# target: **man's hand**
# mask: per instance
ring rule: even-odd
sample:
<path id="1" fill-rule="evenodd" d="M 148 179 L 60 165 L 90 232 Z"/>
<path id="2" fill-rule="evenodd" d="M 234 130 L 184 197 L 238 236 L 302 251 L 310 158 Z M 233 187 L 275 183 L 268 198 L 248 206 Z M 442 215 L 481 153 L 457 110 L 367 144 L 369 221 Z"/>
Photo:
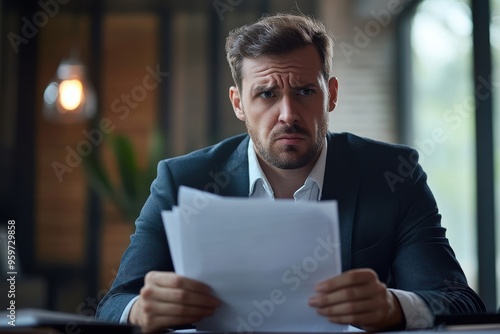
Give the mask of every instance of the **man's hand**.
<path id="1" fill-rule="evenodd" d="M 386 287 L 383 283 L 379 281 L 376 273 L 370 269 L 353 269 L 333 278 L 321 282 L 316 285 L 316 290 L 317 294 L 309 300 L 309 305 L 317 309 L 317 313 L 326 317 L 333 322 L 341 324 L 349 324 L 363 329 L 369 331 L 374 331 L 404 328 L 405 324 L 404 316 L 398 300 Z"/>
<path id="2" fill-rule="evenodd" d="M 156 272 L 152 271 L 147 274 L 145 278 L 145 285 L 141 290 L 139 298 L 134 304 L 129 315 L 129 322 L 140 326 L 143 332 L 150 332 L 157 331 L 174 326 L 190 324 L 214 313 L 216 308 L 221 302 L 216 298 L 211 295 L 211 289 L 206 285 L 200 282 L 180 276 L 172 272 Z"/>

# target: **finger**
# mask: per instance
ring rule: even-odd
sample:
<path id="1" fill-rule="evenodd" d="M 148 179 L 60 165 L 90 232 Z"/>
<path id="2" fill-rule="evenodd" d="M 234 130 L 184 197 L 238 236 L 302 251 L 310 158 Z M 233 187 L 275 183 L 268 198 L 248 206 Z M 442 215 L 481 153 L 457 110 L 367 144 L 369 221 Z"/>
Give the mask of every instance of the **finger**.
<path id="1" fill-rule="evenodd" d="M 143 313 L 152 316 L 157 316 L 184 317 L 190 317 L 201 318 L 212 315 L 215 311 L 215 308 L 211 307 L 207 307 L 195 306 L 185 304 L 169 303 L 161 302 L 154 300 L 142 300 L 142 307 Z"/>
<path id="2" fill-rule="evenodd" d="M 378 276 L 374 270 L 368 269 L 353 269 L 332 278 L 319 282 L 315 287 L 315 291 L 323 293 L 330 292 L 352 286 L 362 285 L 368 282 L 373 281 L 378 281 Z"/>
<path id="3" fill-rule="evenodd" d="M 353 302 L 380 298 L 381 299 L 386 299 L 387 290 L 385 284 L 378 282 L 370 282 L 364 285 L 357 285 L 335 290 L 329 293 L 321 293 L 314 296 L 309 300 L 309 305 L 315 307 L 324 307 L 330 305 L 334 305 L 349 302 Z"/>
<path id="4" fill-rule="evenodd" d="M 326 317 L 333 322 L 345 324 L 350 324 L 361 328 L 368 331 L 376 331 L 385 328 L 402 328 L 404 325 L 404 316 L 398 301 L 389 290 L 384 289 L 385 292 L 374 297 L 365 299 L 345 302 L 316 308 L 317 313 Z"/>
<path id="5" fill-rule="evenodd" d="M 187 324 L 196 322 L 214 313 L 214 308 L 208 308 L 172 303 L 160 302 L 154 299 L 145 299 L 141 297 L 137 302 L 140 310 L 140 318 L 139 323 L 142 329 L 147 332 L 154 331 L 168 327 Z"/>
<path id="6" fill-rule="evenodd" d="M 145 300 L 150 300 L 164 303 L 183 304 L 208 308 L 215 308 L 221 304 L 220 300 L 209 294 L 193 292 L 193 291 L 171 288 L 160 287 L 152 285 L 145 285 L 141 290 L 140 295 Z"/>
<path id="7" fill-rule="evenodd" d="M 146 275 L 145 280 L 145 285 L 151 284 L 156 285 L 162 287 L 167 287 L 188 290 L 196 292 L 209 294 L 212 291 L 210 287 L 203 283 L 186 277 L 184 277 L 172 272 L 163 272 L 151 271 Z"/>
<path id="8" fill-rule="evenodd" d="M 133 306 L 131 311 L 133 323 L 139 324 L 144 332 L 156 332 L 165 328 L 179 325 L 183 325 L 199 321 L 205 317 L 213 314 L 215 310 L 214 308 L 210 308 L 173 303 L 158 301 L 153 298 L 145 298 L 141 295 L 137 301 Z"/>
<path id="9" fill-rule="evenodd" d="M 332 316 L 326 317 L 330 321 L 339 324 L 348 324 L 368 330 L 370 326 L 378 324 L 384 317 L 385 313 L 377 310 L 377 311 L 368 312 L 355 314 Z"/>
<path id="10" fill-rule="evenodd" d="M 379 297 L 377 298 L 373 298 L 354 301 L 348 301 L 336 304 L 316 308 L 318 314 L 329 317 L 337 316 L 341 316 L 358 315 L 367 313 L 380 312 L 384 314 L 386 313 L 389 307 L 389 303 L 387 299 L 383 297 Z"/>

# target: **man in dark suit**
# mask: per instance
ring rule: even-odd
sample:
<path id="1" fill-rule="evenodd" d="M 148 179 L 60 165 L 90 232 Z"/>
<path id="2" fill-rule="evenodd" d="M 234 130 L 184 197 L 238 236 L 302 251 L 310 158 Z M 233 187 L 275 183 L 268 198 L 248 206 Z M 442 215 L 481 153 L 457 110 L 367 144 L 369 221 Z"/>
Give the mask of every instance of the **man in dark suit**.
<path id="1" fill-rule="evenodd" d="M 303 16 L 275 15 L 232 31 L 225 47 L 235 84 L 228 92 L 236 116 L 246 124 L 248 134 L 227 139 L 216 145 L 184 156 L 166 160 L 159 164 L 158 175 L 151 188 L 151 194 L 136 222 L 136 230 L 124 255 L 114 284 L 99 306 L 97 315 L 100 319 L 134 323 L 146 331 L 193 323 L 213 313 L 220 303 L 205 284 L 174 273 L 160 212 L 172 208 L 176 203 L 179 186 L 183 185 L 227 196 L 275 198 L 293 198 L 297 200 L 338 200 L 343 273 L 317 284 L 307 303 L 328 321 L 353 325 L 371 331 L 408 328 L 421 328 L 432 326 L 433 315 L 445 313 L 466 313 L 484 311 L 484 303 L 470 288 L 440 225 L 440 215 L 415 151 L 402 146 L 386 144 L 346 134 L 332 134 L 328 132 L 328 115 L 337 104 L 338 79 L 331 77 L 332 43 L 321 23 Z"/>

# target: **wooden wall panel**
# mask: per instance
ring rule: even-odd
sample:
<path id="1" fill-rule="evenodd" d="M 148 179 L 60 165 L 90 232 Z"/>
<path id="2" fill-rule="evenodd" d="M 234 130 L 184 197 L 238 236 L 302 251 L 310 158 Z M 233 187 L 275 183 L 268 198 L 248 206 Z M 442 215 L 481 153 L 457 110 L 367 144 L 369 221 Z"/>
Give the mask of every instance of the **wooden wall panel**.
<path id="1" fill-rule="evenodd" d="M 330 115 L 330 130 L 337 132 L 351 132 L 358 135 L 389 142 L 398 142 L 398 137 L 396 103 L 396 82 L 395 35 L 394 24 L 396 20 L 396 15 L 391 15 L 387 23 L 378 21 L 372 13 L 362 13 L 348 0 L 331 1 L 322 0 L 320 4 L 320 17 L 324 22 L 327 29 L 336 37 L 335 42 L 333 64 L 333 75 L 339 79 L 339 101 L 336 109 Z M 376 13 L 389 10 L 383 2 L 366 4 L 366 12 L 374 11 Z"/>
<path id="2" fill-rule="evenodd" d="M 146 165 L 148 154 L 147 149 L 152 131 L 157 121 L 158 81 L 154 81 L 152 73 L 156 70 L 158 63 L 159 26 L 158 17 L 153 14 L 110 14 L 105 17 L 104 25 L 103 52 L 103 117 L 109 118 L 115 128 L 112 134 L 123 134 L 131 139 L 141 167 Z M 104 217 L 102 235 L 101 287 L 107 289 L 118 269 L 121 257 L 129 242 L 129 237 L 134 229 L 133 223 L 122 216 L 110 202 L 104 201 Z M 115 182 L 118 178 L 118 172 L 116 168 L 114 159 L 108 147 L 104 146 L 102 152 L 108 168 Z M 168 69 L 159 69 L 163 72 Z"/>
<path id="3" fill-rule="evenodd" d="M 72 45 L 80 50 L 81 59 L 85 62 L 88 46 L 85 33 L 88 29 L 88 21 L 84 16 L 79 19 L 72 15 L 63 12 L 49 20 L 47 25 L 39 32 L 39 56 L 38 67 L 36 123 L 36 188 L 35 193 L 36 213 L 35 218 L 36 252 L 37 260 L 41 265 L 58 264 L 81 264 L 84 259 L 84 236 L 85 199 L 86 193 L 82 166 L 70 167 L 72 171 L 57 176 L 52 166 L 54 161 L 66 165 L 67 145 L 75 150 L 79 142 L 85 138 L 82 133 L 85 128 L 85 124 L 77 124 L 65 125 L 47 122 L 42 116 L 43 91 L 54 75 L 61 60 L 68 57 Z"/>
<path id="4" fill-rule="evenodd" d="M 208 20 L 207 16 L 199 12 L 179 11 L 172 20 L 172 43 L 169 47 L 172 57 L 172 68 L 168 70 L 171 72 L 172 91 L 170 107 L 172 111 L 168 130 L 172 133 L 173 146 L 175 155 L 184 154 L 195 149 L 201 148 L 207 145 L 208 128 L 208 102 L 207 98 L 208 90 L 207 84 L 208 66 L 208 47 L 210 47 L 207 42 Z"/>
<path id="5" fill-rule="evenodd" d="M 88 124 L 57 124 L 46 121 L 42 116 L 42 102 L 43 90 L 54 75 L 61 60 L 69 55 L 70 45 L 77 44 L 82 51 L 82 59 L 85 63 L 89 51 L 87 42 L 88 20 L 82 18 L 80 27 L 81 37 L 74 37 L 71 28 L 76 17 L 62 13 L 52 19 L 40 33 L 39 76 L 37 94 L 38 98 L 36 146 L 37 155 L 36 178 L 36 232 L 36 247 L 37 259 L 41 265 L 83 265 L 85 260 L 85 248 L 87 189 L 86 179 L 81 165 L 72 168 L 72 172 L 63 174 L 61 183 L 51 165 L 55 161 L 66 164 L 67 146 L 75 149 L 80 142 L 86 139 L 82 131 L 88 128 Z M 114 129 L 112 133 L 126 135 L 131 139 L 139 159 L 140 166 L 145 166 L 148 155 L 147 147 L 157 116 L 157 89 L 141 89 L 144 85 L 144 78 L 154 72 L 158 63 L 158 23 L 156 14 L 132 15 L 107 14 L 103 23 L 103 48 L 102 69 L 103 86 L 101 116 L 109 119 Z M 101 273 L 101 286 L 106 289 L 117 271 L 121 256 L 128 243 L 130 235 L 133 231 L 133 222 L 126 220 L 110 202 L 103 200 L 103 211 Z M 118 173 L 109 149 L 106 145 L 98 145 L 113 180 L 117 180 Z M 127 105 L 122 100 L 126 95 L 138 98 L 125 118 L 123 112 L 117 112 L 118 108 Z M 150 88 L 156 82 L 149 78 L 146 85 Z M 118 99 L 120 103 L 112 104 Z M 139 95 L 145 91 L 146 95 Z"/>

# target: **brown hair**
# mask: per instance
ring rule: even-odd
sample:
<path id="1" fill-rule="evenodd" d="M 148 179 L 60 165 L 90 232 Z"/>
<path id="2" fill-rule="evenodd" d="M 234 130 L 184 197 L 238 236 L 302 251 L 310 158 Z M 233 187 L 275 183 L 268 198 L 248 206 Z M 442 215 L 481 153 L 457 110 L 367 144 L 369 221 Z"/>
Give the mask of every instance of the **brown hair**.
<path id="1" fill-rule="evenodd" d="M 318 51 L 322 61 L 322 67 L 323 75 L 327 81 L 331 75 L 333 52 L 333 42 L 331 38 L 327 33 L 323 23 L 318 20 L 312 18 L 304 15 L 280 14 L 276 14 L 271 16 L 264 16 L 256 22 L 235 29 L 230 32 L 226 42 L 226 56 L 231 69 L 233 79 L 237 87 L 241 89 L 242 81 L 242 63 L 244 58 L 250 58 L 254 59 L 263 56 L 287 54 L 300 48 L 310 45 L 314 45 Z"/>

